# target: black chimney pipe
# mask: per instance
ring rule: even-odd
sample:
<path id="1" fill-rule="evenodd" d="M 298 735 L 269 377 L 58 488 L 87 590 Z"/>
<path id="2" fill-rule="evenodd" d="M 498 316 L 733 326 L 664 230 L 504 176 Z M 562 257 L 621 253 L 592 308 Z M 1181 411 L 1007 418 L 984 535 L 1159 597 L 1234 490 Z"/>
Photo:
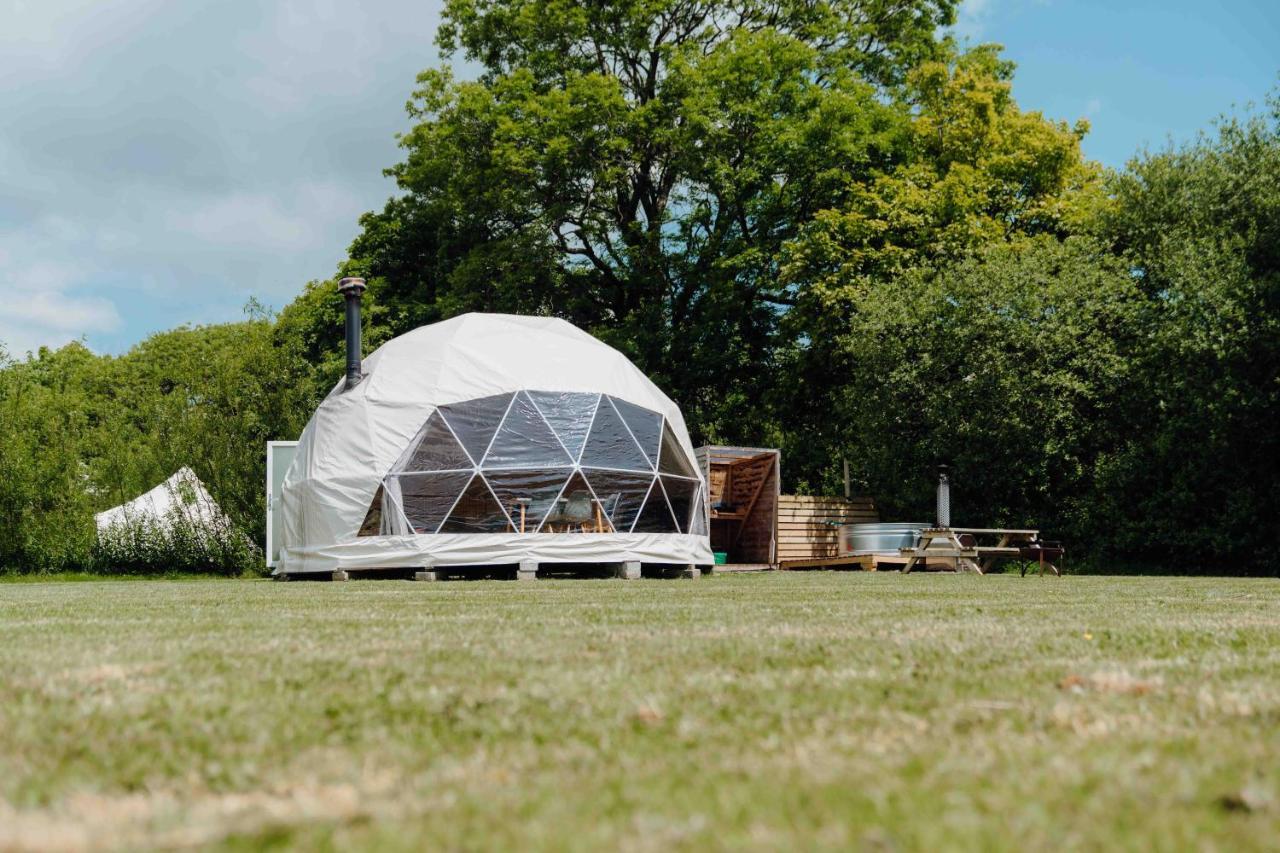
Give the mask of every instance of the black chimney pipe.
<path id="1" fill-rule="evenodd" d="M 362 380 L 361 305 L 361 295 L 366 288 L 365 279 L 357 277 L 345 277 L 339 282 L 338 289 L 345 299 L 345 315 L 346 353 L 347 357 L 345 390 L 350 390 Z"/>

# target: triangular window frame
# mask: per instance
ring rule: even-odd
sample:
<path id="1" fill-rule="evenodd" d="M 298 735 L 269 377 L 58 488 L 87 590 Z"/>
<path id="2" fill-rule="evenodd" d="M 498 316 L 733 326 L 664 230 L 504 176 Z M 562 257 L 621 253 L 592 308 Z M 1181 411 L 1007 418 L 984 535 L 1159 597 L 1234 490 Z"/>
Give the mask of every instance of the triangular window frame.
<path id="1" fill-rule="evenodd" d="M 648 484 L 638 490 L 639 496 L 638 505 L 625 518 L 618 516 L 628 501 L 626 490 L 619 490 L 619 500 L 612 508 L 614 512 L 605 512 L 615 532 L 628 533 L 642 511 L 652 486 L 653 475 L 639 472 L 584 467 L 579 469 L 603 508 L 607 499 L 612 496 L 612 492 L 602 492 L 600 486 L 608 482 L 610 478 L 635 480 L 634 485 Z M 618 523 L 623 520 L 627 522 L 624 526 Z M 621 486 L 625 484 L 612 484 Z"/>
<path id="2" fill-rule="evenodd" d="M 437 534 L 476 535 L 482 535 L 509 532 L 515 529 L 506 510 L 482 475 L 477 471 L 460 493 L 447 514 L 437 529 Z M 478 480 L 493 505 L 500 513 L 506 524 L 507 531 L 476 530 L 472 529 L 447 531 L 446 529 L 462 501 L 472 489 L 472 487 Z"/>
<path id="3" fill-rule="evenodd" d="M 657 470 L 659 474 L 675 476 L 687 479 L 701 479 L 696 469 L 686 455 L 679 440 L 670 426 L 670 422 L 664 418 L 662 441 L 660 448 Z M 677 470 L 670 470 L 667 466 L 669 456 L 674 456 L 679 465 L 684 466 Z"/>
<path id="4" fill-rule="evenodd" d="M 481 470 L 498 469 L 551 469 L 574 466 L 574 460 L 560 438 L 529 395 L 522 391 L 516 393 L 498 428 L 494 433 L 480 465 Z M 520 454 L 515 451 L 520 440 L 526 443 Z M 546 432 L 544 436 L 538 436 L 533 431 L 538 428 Z M 541 458 L 537 456 L 538 451 L 548 455 Z M 522 423 L 517 423 L 516 416 Z"/>
<path id="5" fill-rule="evenodd" d="M 666 420 L 660 413 L 617 397 L 610 396 L 609 398 L 619 416 L 627 427 L 633 439 L 648 459 L 653 470 L 657 470 L 661 450 L 663 430 Z M 653 439 L 652 451 L 646 447 L 638 430 L 644 431 L 644 420 L 656 420 L 656 430 Z"/>
<path id="6" fill-rule="evenodd" d="M 397 460 L 390 473 L 417 473 L 474 470 L 475 462 L 439 408 L 435 408 L 425 420 L 406 449 Z M 456 460 L 460 463 L 458 467 L 432 468 L 410 468 L 432 429 L 434 424 L 442 427 L 448 437 L 453 443 L 453 448 L 462 456 Z"/>
<path id="7" fill-rule="evenodd" d="M 584 442 L 578 461 L 579 467 L 652 474 L 653 468 L 648 455 L 639 444 L 627 423 L 608 395 L 602 395 L 588 435 Z M 619 442 L 621 449 L 628 457 L 615 455 L 608 459 L 604 454 L 615 452 L 608 447 L 592 446 L 593 439 L 599 436 L 602 443 L 614 438 Z M 602 420 L 602 414 L 608 421 Z M 626 467 L 629 463 L 635 467 Z M 589 450 L 593 455 L 589 457 Z"/>
<path id="8" fill-rule="evenodd" d="M 659 478 L 656 476 L 645 501 L 633 524 L 630 532 L 664 534 L 679 533 L 679 527 Z M 656 497 L 662 501 L 660 505 L 665 511 L 673 529 L 669 530 L 641 531 L 637 529 L 649 508 L 650 504 Z"/>
<path id="9" fill-rule="evenodd" d="M 520 533 L 519 513 L 500 497 L 499 490 L 505 492 L 508 488 L 503 481 L 507 475 L 527 477 L 541 473 L 547 475 L 548 480 L 559 480 L 555 490 L 546 502 L 546 506 L 538 508 L 534 514 L 526 513 L 524 533 L 534 533 L 540 529 L 543 521 L 555 506 L 577 469 L 570 466 L 556 468 L 521 468 L 491 469 L 479 473 L 510 519 L 513 532 Z"/>
<path id="10" fill-rule="evenodd" d="M 601 399 L 604 395 L 592 392 L 562 392 L 534 391 L 525 390 L 526 394 L 573 461 L 573 464 L 577 465 L 590 434 Z M 592 398 L 589 408 L 589 414 L 586 419 L 586 427 L 579 438 L 576 433 L 557 428 L 553 418 L 558 422 L 563 420 L 554 413 L 548 414 L 550 397 L 562 396 L 578 398 Z"/>
<path id="11" fill-rule="evenodd" d="M 473 461 L 473 466 L 477 467 L 486 454 L 511 407 L 518 392 L 506 392 L 443 405 L 437 408 L 455 436 Z M 481 409 L 480 402 L 494 400 L 493 410 L 501 409 L 493 428 L 486 437 L 481 433 L 472 436 L 475 425 L 471 421 L 474 416 L 468 409 Z"/>

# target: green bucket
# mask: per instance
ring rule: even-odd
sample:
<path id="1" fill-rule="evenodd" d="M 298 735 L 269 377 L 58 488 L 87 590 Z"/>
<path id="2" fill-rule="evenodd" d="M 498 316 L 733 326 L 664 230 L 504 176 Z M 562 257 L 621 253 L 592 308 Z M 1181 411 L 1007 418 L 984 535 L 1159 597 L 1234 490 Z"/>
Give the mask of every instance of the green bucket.
<path id="1" fill-rule="evenodd" d="M 717 565 L 725 565 L 727 562 L 727 552 L 719 551 L 713 552 L 714 562 Z"/>

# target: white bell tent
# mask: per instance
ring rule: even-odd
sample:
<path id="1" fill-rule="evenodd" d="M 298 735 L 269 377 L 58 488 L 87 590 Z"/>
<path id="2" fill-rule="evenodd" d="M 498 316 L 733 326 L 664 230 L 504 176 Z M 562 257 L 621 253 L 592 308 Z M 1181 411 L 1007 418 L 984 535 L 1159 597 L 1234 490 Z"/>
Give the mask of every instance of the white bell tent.
<path id="1" fill-rule="evenodd" d="M 182 523 L 195 530 L 215 534 L 229 529 L 230 523 L 198 477 L 189 467 L 183 467 L 166 480 L 133 500 L 96 514 L 95 521 L 100 534 L 115 528 L 128 527 L 142 527 L 167 531 Z"/>
<path id="2" fill-rule="evenodd" d="M 276 573 L 286 575 L 363 569 L 456 567 L 520 563 L 608 563 L 711 564 L 704 486 L 680 409 L 622 354 L 561 319 L 469 313 L 407 333 L 384 344 L 363 362 L 363 377 L 351 388 L 340 381 L 318 408 L 303 432 L 280 489 L 281 525 Z"/>

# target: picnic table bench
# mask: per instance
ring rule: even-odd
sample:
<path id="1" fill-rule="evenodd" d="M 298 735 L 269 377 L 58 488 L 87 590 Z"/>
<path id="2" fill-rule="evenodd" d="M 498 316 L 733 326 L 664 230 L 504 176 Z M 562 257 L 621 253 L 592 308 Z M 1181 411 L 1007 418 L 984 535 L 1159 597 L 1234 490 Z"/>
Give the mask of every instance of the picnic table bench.
<path id="1" fill-rule="evenodd" d="M 936 557 L 954 561 L 955 570 L 987 574 L 1000 559 L 1022 558 L 1036 561 L 1041 575 L 1048 569 L 1055 575 L 1061 574 L 1053 561 L 1064 555 L 1060 543 L 1043 543 L 1039 541 L 1039 530 L 1031 529 L 950 527 L 925 529 L 921 533 L 917 547 L 901 549 L 900 554 L 908 559 L 902 572 L 909 572 L 918 563 Z M 979 545 L 978 537 L 997 538 L 995 545 Z"/>

